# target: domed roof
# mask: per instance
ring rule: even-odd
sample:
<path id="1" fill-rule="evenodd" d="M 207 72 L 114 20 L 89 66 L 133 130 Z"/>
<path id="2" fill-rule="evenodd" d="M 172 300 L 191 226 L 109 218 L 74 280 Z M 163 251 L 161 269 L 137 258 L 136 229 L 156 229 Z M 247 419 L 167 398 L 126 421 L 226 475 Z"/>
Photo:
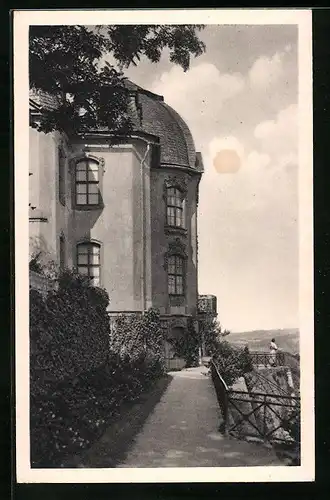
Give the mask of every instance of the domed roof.
<path id="1" fill-rule="evenodd" d="M 187 125 L 178 113 L 172 108 L 164 102 L 163 97 L 152 93 L 136 85 L 131 82 L 127 82 L 127 87 L 131 92 L 132 99 L 130 109 L 134 119 L 135 128 L 144 132 L 158 137 L 160 144 L 160 162 L 164 165 L 188 167 L 202 172 L 202 167 L 199 154 L 196 155 L 194 142 L 190 131 Z"/>
<path id="2" fill-rule="evenodd" d="M 203 172 L 203 164 L 201 153 L 196 153 L 193 139 L 190 131 L 187 125 L 181 117 L 175 110 L 165 103 L 163 97 L 146 90 L 140 87 L 129 80 L 125 80 L 125 86 L 130 94 L 128 111 L 135 131 L 153 135 L 159 139 L 160 147 L 160 163 L 163 165 L 186 167 L 193 169 L 199 172 Z M 33 109 L 36 106 L 41 105 L 49 109 L 55 109 L 58 104 L 54 96 L 49 96 L 42 91 L 37 94 L 31 93 L 30 103 Z M 98 131 L 104 131 L 108 129 L 99 126 Z"/>

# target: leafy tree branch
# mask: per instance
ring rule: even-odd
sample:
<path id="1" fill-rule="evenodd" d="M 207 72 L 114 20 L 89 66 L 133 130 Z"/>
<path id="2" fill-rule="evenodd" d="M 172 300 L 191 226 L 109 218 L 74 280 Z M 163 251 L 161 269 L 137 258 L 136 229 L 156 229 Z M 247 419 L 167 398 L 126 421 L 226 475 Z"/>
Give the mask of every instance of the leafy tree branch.
<path id="1" fill-rule="evenodd" d="M 196 36 L 203 26 L 199 25 L 112 25 L 95 27 L 77 26 L 31 26 L 29 34 L 30 52 L 29 64 L 31 90 L 38 94 L 42 93 L 52 98 L 45 104 L 41 104 L 40 118 L 31 122 L 32 126 L 46 133 L 56 130 L 72 134 L 93 130 L 102 127 L 125 134 L 133 127 L 127 111 L 128 93 L 125 87 L 125 78 L 122 70 L 138 63 L 143 56 L 154 63 L 158 63 L 163 51 L 168 48 L 170 61 L 181 66 L 184 71 L 188 71 L 192 56 L 197 57 L 205 51 L 205 44 Z M 111 54 L 117 63 L 119 69 L 105 61 L 106 54 Z"/>

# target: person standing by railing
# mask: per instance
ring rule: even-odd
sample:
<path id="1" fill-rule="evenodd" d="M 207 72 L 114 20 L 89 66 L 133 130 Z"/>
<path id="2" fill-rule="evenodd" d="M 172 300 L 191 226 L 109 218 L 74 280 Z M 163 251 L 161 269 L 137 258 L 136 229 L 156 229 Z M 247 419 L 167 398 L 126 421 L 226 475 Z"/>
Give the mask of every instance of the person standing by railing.
<path id="1" fill-rule="evenodd" d="M 278 348 L 276 344 L 275 339 L 273 338 L 270 343 L 270 357 L 269 361 L 271 366 L 275 366 L 276 364 L 276 359 Z"/>

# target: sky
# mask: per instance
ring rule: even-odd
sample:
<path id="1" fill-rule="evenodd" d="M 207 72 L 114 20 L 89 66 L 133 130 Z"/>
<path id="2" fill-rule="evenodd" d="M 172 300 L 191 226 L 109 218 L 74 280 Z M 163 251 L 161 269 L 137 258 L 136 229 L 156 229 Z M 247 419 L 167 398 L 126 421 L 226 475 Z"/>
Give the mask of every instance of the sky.
<path id="1" fill-rule="evenodd" d="M 298 267 L 297 116 L 298 79 L 297 60 L 297 27 L 293 25 L 229 25 L 221 26 L 209 25 L 199 34 L 206 46 L 206 52 L 201 56 L 193 59 L 187 72 L 169 62 L 167 53 L 163 54 L 161 61 L 155 65 L 143 59 L 137 67 L 131 67 L 124 73 L 140 86 L 159 94 L 183 117 L 192 132 L 197 150 L 202 152 L 205 171 L 200 184 L 198 231 L 199 245 L 199 294 L 216 294 L 218 302 L 218 318 L 223 327 L 235 332 L 259 329 L 288 328 L 298 327 Z"/>

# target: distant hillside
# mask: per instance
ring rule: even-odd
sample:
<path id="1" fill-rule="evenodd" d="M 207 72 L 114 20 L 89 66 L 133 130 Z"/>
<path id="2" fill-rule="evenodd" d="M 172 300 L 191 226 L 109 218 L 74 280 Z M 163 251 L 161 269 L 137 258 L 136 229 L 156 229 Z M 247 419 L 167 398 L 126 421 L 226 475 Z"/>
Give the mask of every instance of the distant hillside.
<path id="1" fill-rule="evenodd" d="M 299 329 L 279 329 L 275 330 L 260 330 L 237 333 L 231 333 L 224 339 L 233 344 L 243 346 L 247 345 L 251 350 L 268 351 L 270 342 L 272 338 L 275 338 L 277 344 L 280 349 L 294 354 L 299 352 Z"/>

